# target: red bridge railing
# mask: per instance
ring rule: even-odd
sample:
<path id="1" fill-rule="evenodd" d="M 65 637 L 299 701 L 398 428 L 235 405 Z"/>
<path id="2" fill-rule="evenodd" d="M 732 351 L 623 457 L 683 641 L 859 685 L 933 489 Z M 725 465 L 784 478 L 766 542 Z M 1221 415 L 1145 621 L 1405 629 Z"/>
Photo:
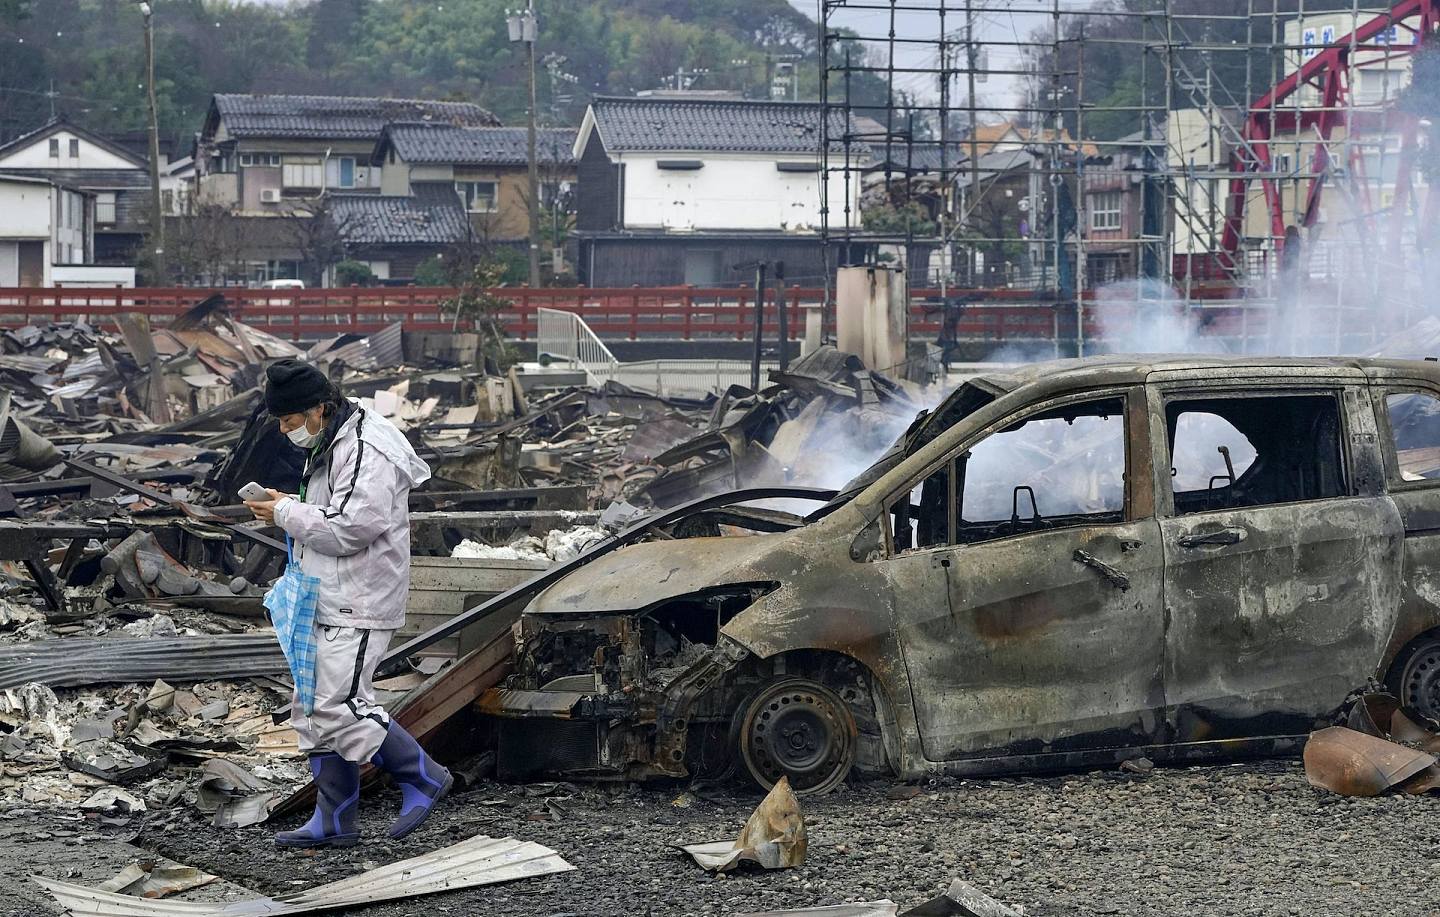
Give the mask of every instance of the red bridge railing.
<path id="1" fill-rule="evenodd" d="M 399 320 L 410 331 L 444 332 L 469 326 L 463 319 L 457 323 L 448 305 L 457 292 L 447 288 L 379 288 L 288 290 L 222 289 L 0 288 L 0 328 L 45 322 L 84 321 L 111 328 L 115 314 L 144 313 L 159 327 L 214 293 L 223 293 L 235 318 L 281 337 L 296 340 L 377 331 Z M 681 288 L 500 288 L 489 291 L 508 302 L 499 315 L 508 335 L 519 340 L 534 339 L 538 308 L 558 309 L 579 314 L 602 339 L 748 340 L 753 334 L 754 296 L 752 288 Z M 1050 340 L 1075 336 L 1075 304 L 1058 304 L 1031 290 L 951 290 L 946 293 L 951 300 L 972 300 L 953 319 L 953 332 L 958 338 L 992 340 Z M 911 331 L 918 336 L 939 335 L 944 317 L 939 289 L 911 290 Z M 789 335 L 797 340 L 804 334 L 807 306 L 819 306 L 825 294 L 822 289 L 794 287 L 785 291 Z M 1083 322 L 1087 337 L 1099 327 L 1099 313 L 1123 307 L 1086 303 Z M 774 340 L 779 322 L 772 291 L 767 297 L 764 333 Z"/>

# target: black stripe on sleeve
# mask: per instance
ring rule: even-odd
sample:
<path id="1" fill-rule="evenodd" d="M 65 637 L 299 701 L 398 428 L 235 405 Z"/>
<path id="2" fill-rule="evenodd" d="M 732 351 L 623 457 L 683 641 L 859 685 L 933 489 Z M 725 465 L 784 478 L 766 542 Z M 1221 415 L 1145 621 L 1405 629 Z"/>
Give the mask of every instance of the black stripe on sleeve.
<path id="1" fill-rule="evenodd" d="M 356 452 L 354 466 L 348 489 L 337 510 L 325 510 L 325 518 L 333 518 L 343 514 L 348 503 L 355 490 L 363 458 L 364 441 L 360 438 L 366 413 L 361 408 L 356 424 Z"/>

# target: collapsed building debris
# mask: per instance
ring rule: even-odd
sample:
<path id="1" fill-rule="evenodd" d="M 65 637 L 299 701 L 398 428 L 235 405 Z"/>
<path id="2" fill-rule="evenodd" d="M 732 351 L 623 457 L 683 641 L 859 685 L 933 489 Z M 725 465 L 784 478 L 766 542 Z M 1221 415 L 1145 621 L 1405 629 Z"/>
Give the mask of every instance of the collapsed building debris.
<path id="1" fill-rule="evenodd" d="M 217 295 L 160 328 L 141 315 L 118 316 L 118 334 L 81 322 L 15 328 L 0 335 L 0 687 L 0 794 L 33 803 L 89 807 L 113 817 L 190 805 L 220 826 L 254 824 L 289 791 L 300 771 L 293 732 L 270 715 L 290 697 L 288 673 L 260 601 L 283 564 L 284 542 L 238 505 L 237 488 L 253 479 L 293 493 L 304 460 L 265 412 L 260 387 L 265 362 L 306 352 L 235 319 Z M 596 527 L 607 473 L 641 483 L 656 473 L 628 444 L 646 419 L 684 411 L 698 419 L 706 403 L 663 400 L 617 386 L 598 391 L 551 387 L 547 373 L 492 372 L 411 349 L 398 323 L 374 334 L 320 341 L 308 353 L 346 394 L 403 428 L 436 473 L 411 499 L 415 564 L 404 641 L 449 623 L 469 604 L 494 596 L 609 535 Z M 426 644 L 377 687 L 393 700 L 490 641 L 487 631 L 471 627 Z"/>
<path id="2" fill-rule="evenodd" d="M 715 401 L 703 432 L 686 438 L 673 417 L 647 424 L 634 451 L 661 450 L 650 456 L 664 471 L 643 489 L 643 496 L 657 507 L 669 507 L 703 494 L 766 485 L 843 483 L 835 478 L 837 450 L 871 457 L 884 451 L 918 412 L 923 402 L 919 390 L 867 369 L 858 358 L 827 345 L 814 350 L 785 371 L 770 371 L 770 385 L 756 394 L 734 385 Z"/>
<path id="3" fill-rule="evenodd" d="M 575 869 L 554 851 L 539 844 L 507 838 L 497 839 L 479 835 L 427 854 L 391 863 L 352 877 L 290 895 L 258 898 L 236 903 L 165 902 L 152 904 L 116 891 L 104 890 L 37 876 L 30 877 L 49 892 L 73 917 L 102 917 L 119 914 L 141 917 L 164 915 L 171 917 L 221 917 L 228 914 L 294 915 L 354 907 L 402 898 L 409 899 L 442 891 L 475 887 L 558 873 Z"/>
<path id="4" fill-rule="evenodd" d="M 1440 788 L 1440 766 L 1436 756 L 1440 751 L 1440 723 L 1401 707 L 1399 699 L 1374 685 L 1365 691 L 1356 693 L 1338 717 L 1345 722 L 1312 732 L 1302 753 L 1307 780 L 1313 785 L 1346 796 L 1376 796 L 1393 788 L 1414 796 Z"/>
<path id="5" fill-rule="evenodd" d="M 166 865 L 150 861 L 131 863 L 113 878 L 96 887 L 97 891 L 107 892 L 128 896 L 152 899 L 177 894 L 217 882 L 217 877 L 188 866 Z"/>

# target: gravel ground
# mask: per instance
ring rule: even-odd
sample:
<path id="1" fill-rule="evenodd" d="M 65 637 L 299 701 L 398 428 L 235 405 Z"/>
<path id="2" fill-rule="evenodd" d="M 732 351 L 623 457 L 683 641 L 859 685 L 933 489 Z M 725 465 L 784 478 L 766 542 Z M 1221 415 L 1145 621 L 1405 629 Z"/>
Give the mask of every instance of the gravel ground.
<path id="1" fill-rule="evenodd" d="M 669 844 L 733 838 L 761 795 L 739 788 L 693 796 L 674 788 L 481 785 L 456 795 L 425 827 L 399 844 L 370 840 L 351 850 L 302 853 L 274 849 L 268 827 L 221 832 L 189 817 L 147 825 L 135 843 L 263 893 L 276 894 L 343 878 L 365 868 L 414 855 L 479 833 L 528 839 L 553 847 L 578 868 L 575 872 L 365 908 L 366 917 L 425 915 L 714 915 L 889 897 L 907 907 L 939 894 L 953 877 L 961 877 L 1030 915 L 1440 915 L 1434 890 L 1440 877 L 1440 798 L 1392 796 L 1364 800 L 1340 798 L 1307 786 L 1298 761 L 1273 761 L 1231 766 L 1157 771 L 1147 777 L 1115 772 L 1037 779 L 940 781 L 916 787 L 862 783 L 802 804 L 809 831 L 809 861 L 793 870 L 710 877 Z M 367 838 L 381 837 L 399 797 L 389 792 L 364 804 L 361 828 Z M 0 856 L 26 837 L 22 831 L 0 839 Z M 55 860 L 52 875 L 68 868 Z"/>

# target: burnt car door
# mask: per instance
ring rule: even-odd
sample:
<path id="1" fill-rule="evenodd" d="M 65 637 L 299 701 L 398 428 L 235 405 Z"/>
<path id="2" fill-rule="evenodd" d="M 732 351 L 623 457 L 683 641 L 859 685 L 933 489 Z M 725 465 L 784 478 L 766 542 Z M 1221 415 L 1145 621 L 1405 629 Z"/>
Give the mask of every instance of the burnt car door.
<path id="1" fill-rule="evenodd" d="M 1166 564 L 1165 598 L 1167 614 L 1165 695 L 1172 740 L 1182 742 L 1303 733 L 1375 672 L 1393 624 L 1398 600 L 1402 523 L 1376 472 L 1376 422 L 1364 385 L 1319 379 L 1309 384 L 1197 384 L 1177 381 L 1150 386 L 1152 435 L 1167 457 L 1158 462 L 1157 491 Z"/>
<path id="2" fill-rule="evenodd" d="M 922 472 L 888 503 L 885 566 L 892 587 L 897 630 L 909 676 L 923 752 L 932 762 L 1003 754 L 1037 754 L 1145 744 L 1153 734 L 1162 703 L 1161 553 L 1150 493 L 1151 470 L 1143 388 L 1136 387 L 1050 400 L 1013 413 L 959 444 L 944 460 Z"/>

